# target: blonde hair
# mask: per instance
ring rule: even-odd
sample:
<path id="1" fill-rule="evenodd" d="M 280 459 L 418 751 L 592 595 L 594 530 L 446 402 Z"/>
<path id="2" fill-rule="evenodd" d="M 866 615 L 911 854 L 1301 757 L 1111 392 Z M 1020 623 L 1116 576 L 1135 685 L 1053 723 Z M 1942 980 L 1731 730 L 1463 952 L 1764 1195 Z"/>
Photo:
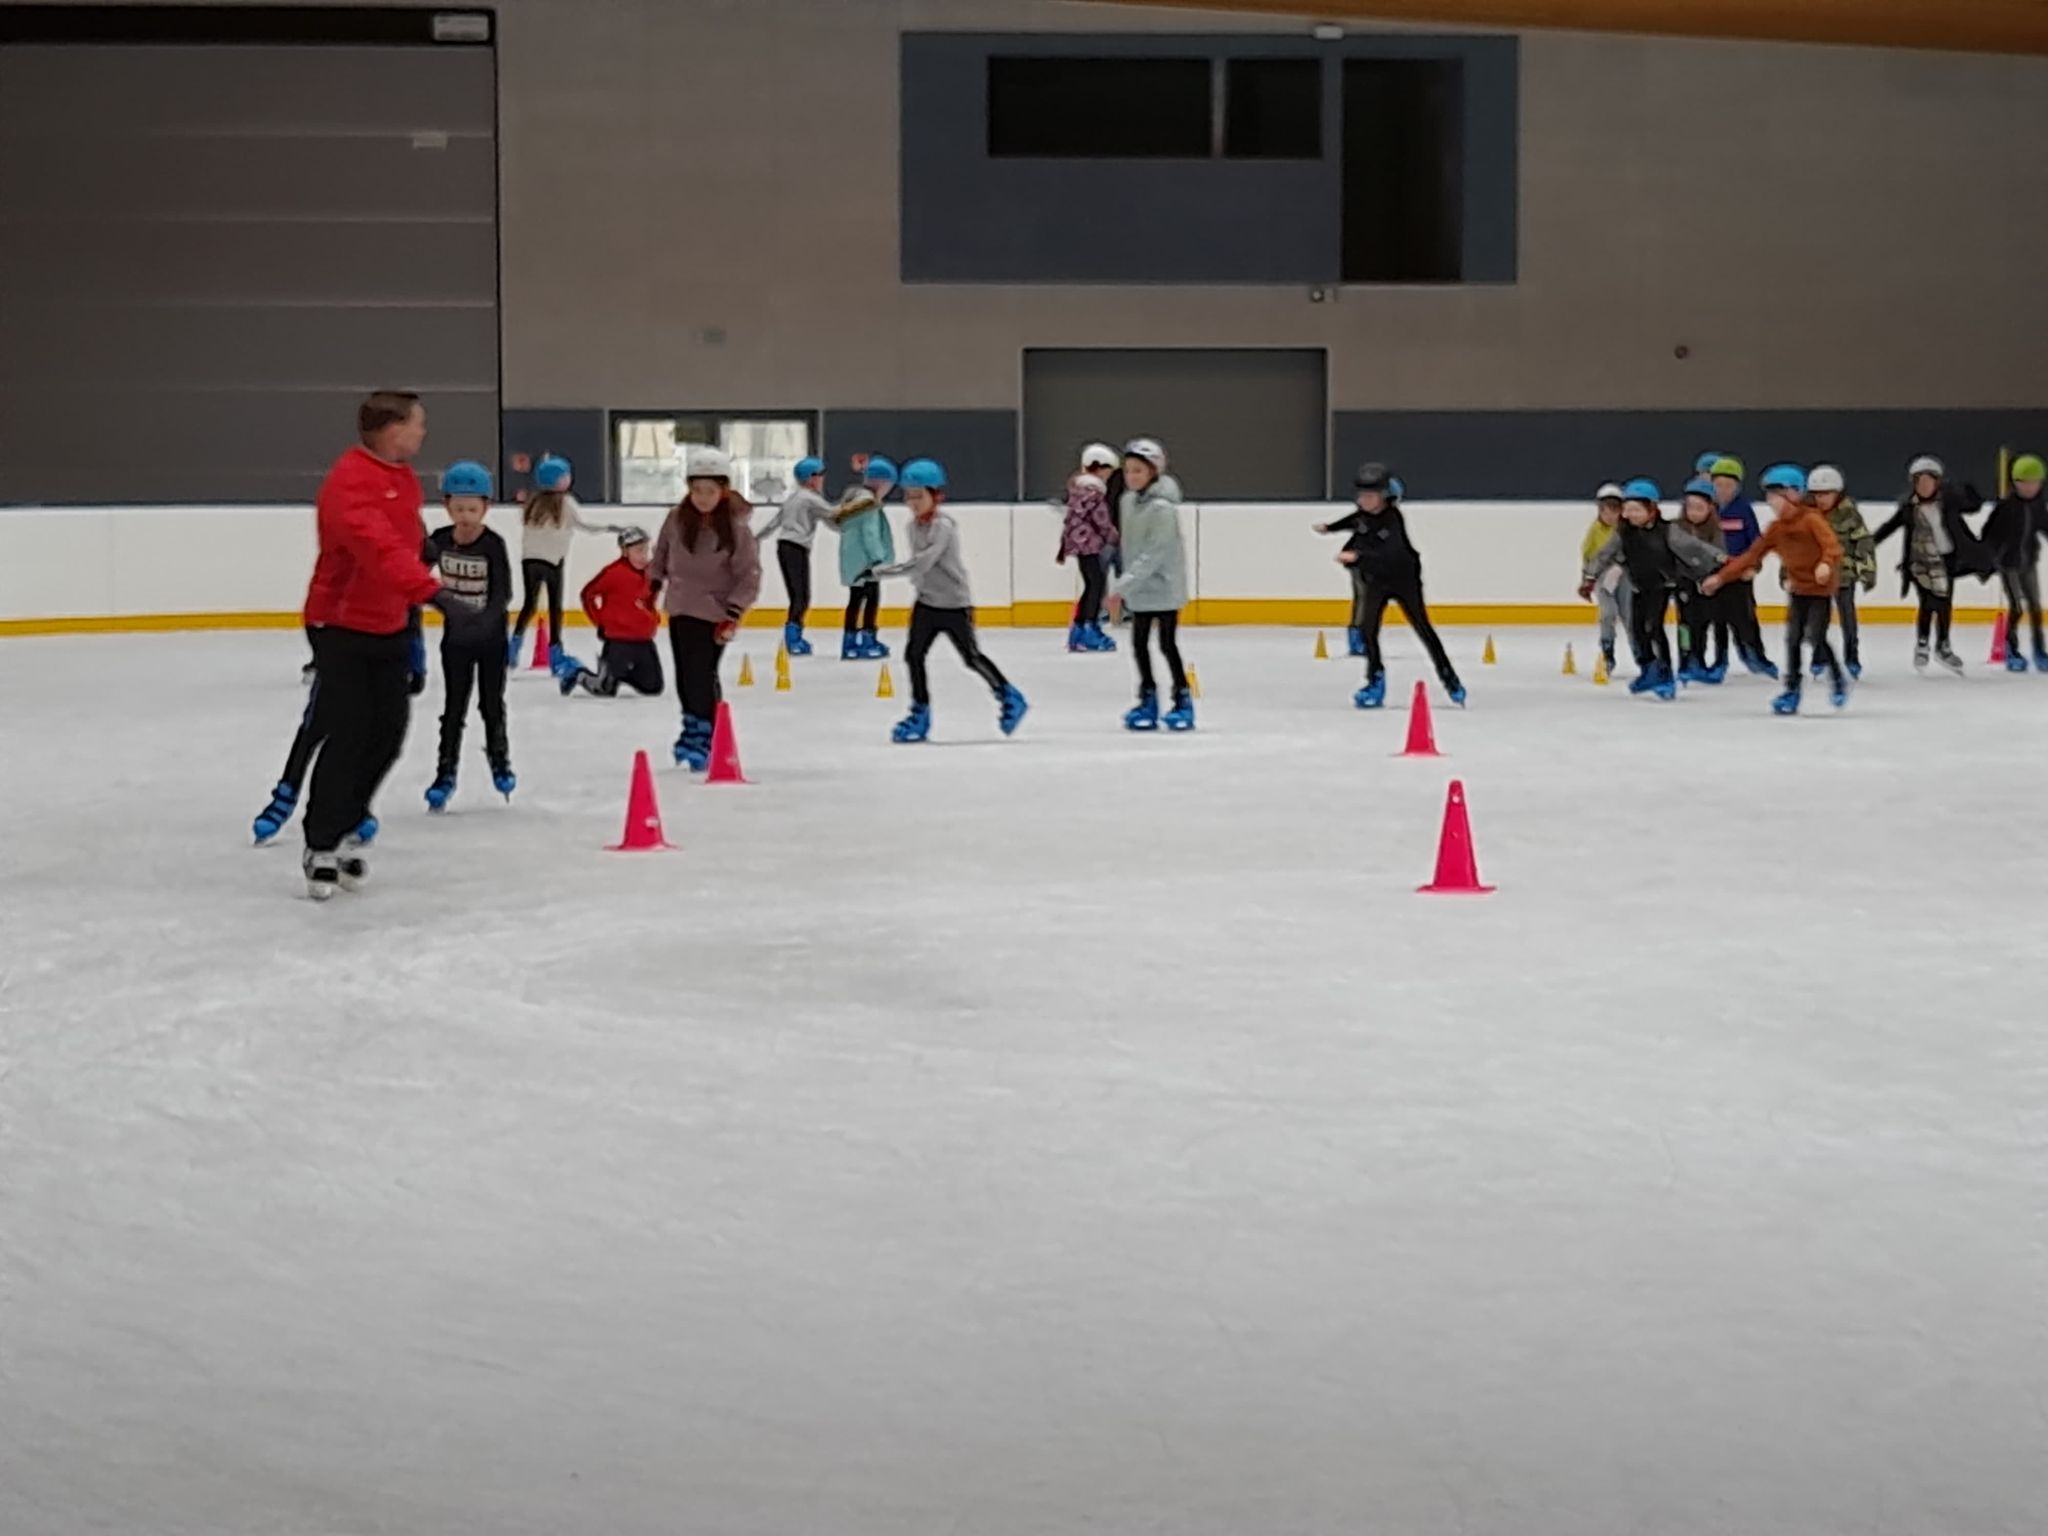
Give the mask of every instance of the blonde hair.
<path id="1" fill-rule="evenodd" d="M 561 527 L 565 517 L 565 493 L 557 491 L 535 493 L 526 502 L 522 518 L 522 526 Z"/>

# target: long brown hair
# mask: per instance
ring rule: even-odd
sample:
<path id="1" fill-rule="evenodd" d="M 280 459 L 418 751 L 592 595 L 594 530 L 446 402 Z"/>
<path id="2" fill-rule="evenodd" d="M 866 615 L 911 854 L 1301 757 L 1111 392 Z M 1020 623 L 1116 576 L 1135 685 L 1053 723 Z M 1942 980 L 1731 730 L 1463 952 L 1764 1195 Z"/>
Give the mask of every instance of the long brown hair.
<path id="1" fill-rule="evenodd" d="M 565 493 L 560 491 L 543 491 L 531 495 L 525 505 L 522 518 L 523 526 L 561 527 L 565 514 Z"/>
<path id="2" fill-rule="evenodd" d="M 713 531 L 719 552 L 730 553 L 737 543 L 734 532 L 735 519 L 746 517 L 751 509 L 742 497 L 728 487 L 716 507 L 710 514 L 701 513 L 686 494 L 670 515 L 678 520 L 681 540 L 688 551 L 695 553 L 699 532 L 708 520 Z"/>

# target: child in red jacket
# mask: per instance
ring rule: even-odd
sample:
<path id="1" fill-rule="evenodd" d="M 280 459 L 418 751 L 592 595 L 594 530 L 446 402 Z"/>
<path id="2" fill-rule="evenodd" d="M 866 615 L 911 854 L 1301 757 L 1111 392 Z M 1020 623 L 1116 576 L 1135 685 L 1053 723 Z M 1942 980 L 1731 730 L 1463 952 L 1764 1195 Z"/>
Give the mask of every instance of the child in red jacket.
<path id="1" fill-rule="evenodd" d="M 654 605 L 654 588 L 648 573 L 652 549 L 646 530 L 628 526 L 617 534 L 621 557 L 608 565 L 583 588 L 580 599 L 585 613 L 597 631 L 602 648 L 596 671 L 579 666 L 562 671 L 559 686 L 565 698 L 579 687 L 595 696 L 614 697 L 622 684 L 644 695 L 656 696 L 664 692 L 665 680 L 656 640 L 662 620 Z"/>

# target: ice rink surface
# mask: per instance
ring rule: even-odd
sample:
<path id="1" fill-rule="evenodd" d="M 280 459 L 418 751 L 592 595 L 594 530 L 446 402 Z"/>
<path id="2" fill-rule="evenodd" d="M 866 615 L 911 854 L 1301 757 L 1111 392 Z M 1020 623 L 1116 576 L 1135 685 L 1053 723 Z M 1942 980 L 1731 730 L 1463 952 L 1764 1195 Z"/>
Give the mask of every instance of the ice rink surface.
<path id="1" fill-rule="evenodd" d="M 939 648 L 933 744 L 887 742 L 908 697 L 877 702 L 874 666 L 811 658 L 774 694 L 769 633 L 748 634 L 762 685 L 732 698 L 753 787 L 714 790 L 661 768 L 671 855 L 614 856 L 633 748 L 667 749 L 674 702 L 561 700 L 543 677 L 514 679 L 515 805 L 490 795 L 474 720 L 454 812 L 428 818 L 437 678 L 383 798 L 373 887 L 320 908 L 300 898 L 297 825 L 268 852 L 246 842 L 301 708 L 296 634 L 139 636 L 0 641 L 0 1531 L 7 1536 L 810 1536 L 1324 1536 L 2038 1536 L 2048 1515 L 2048 1033 L 2040 1008 L 2048 913 L 2048 679 L 1990 674 L 1981 629 L 1958 635 L 1970 678 L 1915 678 L 1903 629 L 1867 632 L 1868 679 L 1846 714 L 1773 719 L 1753 678 L 1665 706 L 1557 675 L 1564 631 L 1502 632 L 1497 668 L 1458 633 L 1472 707 L 1438 712 L 1443 763 L 1396 760 L 1418 652 L 1394 635 L 1393 710 L 1354 712 L 1355 664 L 1313 662 L 1304 632 L 1187 631 L 1205 693 L 1195 737 L 1127 737 L 1128 658 L 1067 658 L 1051 632 L 987 630 L 983 640 L 1034 702 L 1021 735 L 1002 741 L 986 694 Z M 1420 898 L 1451 774 L 1466 779 L 1490 899 Z"/>

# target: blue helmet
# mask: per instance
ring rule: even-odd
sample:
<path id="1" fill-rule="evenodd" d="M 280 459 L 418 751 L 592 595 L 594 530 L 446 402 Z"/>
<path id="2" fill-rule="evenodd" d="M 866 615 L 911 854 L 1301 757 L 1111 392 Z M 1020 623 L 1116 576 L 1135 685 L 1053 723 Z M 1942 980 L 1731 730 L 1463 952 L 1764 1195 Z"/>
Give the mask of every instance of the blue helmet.
<path id="1" fill-rule="evenodd" d="M 489 470 L 481 463 L 471 460 L 463 460 L 449 464 L 439 479 L 443 497 L 474 496 L 489 500 L 493 494 L 493 479 Z"/>
<path id="2" fill-rule="evenodd" d="M 822 458 L 815 456 L 807 456 L 796 463 L 793 472 L 794 477 L 799 483 L 826 472 L 827 466 Z"/>
<path id="3" fill-rule="evenodd" d="M 1712 478 L 1702 473 L 1689 480 L 1683 489 L 1686 496 L 1700 496 L 1710 500 L 1716 499 Z"/>
<path id="4" fill-rule="evenodd" d="M 897 482 L 901 476 L 894 461 L 882 455 L 870 455 L 863 477 L 868 481 L 878 481 Z"/>
<path id="5" fill-rule="evenodd" d="M 1779 464 L 1766 469 L 1760 479 L 1761 487 L 1767 491 L 1774 489 L 1788 490 L 1796 495 L 1804 495 L 1806 488 L 1806 474 L 1803 468 L 1789 464 Z"/>
<path id="6" fill-rule="evenodd" d="M 550 454 L 542 458 L 533 471 L 533 481 L 536 488 L 543 492 L 554 492 L 563 490 L 572 482 L 573 468 L 569 460 L 559 456 Z"/>
<path id="7" fill-rule="evenodd" d="M 905 490 L 916 489 L 943 490 L 947 483 L 944 467 L 938 462 L 928 458 L 920 458 L 908 462 L 902 469 L 900 483 Z"/>
<path id="8" fill-rule="evenodd" d="M 1693 467 L 1695 475 L 1710 477 L 1716 464 L 1725 456 L 1717 451 L 1709 451 L 1698 456 Z"/>
<path id="9" fill-rule="evenodd" d="M 1661 488 L 1654 481 L 1642 476 L 1628 480 L 1622 488 L 1624 499 L 1634 501 L 1644 501 L 1654 505 L 1662 502 Z"/>
<path id="10" fill-rule="evenodd" d="M 1391 476 L 1388 484 L 1387 495 L 1390 500 L 1400 500 L 1405 498 L 1405 485 L 1399 476 Z"/>

